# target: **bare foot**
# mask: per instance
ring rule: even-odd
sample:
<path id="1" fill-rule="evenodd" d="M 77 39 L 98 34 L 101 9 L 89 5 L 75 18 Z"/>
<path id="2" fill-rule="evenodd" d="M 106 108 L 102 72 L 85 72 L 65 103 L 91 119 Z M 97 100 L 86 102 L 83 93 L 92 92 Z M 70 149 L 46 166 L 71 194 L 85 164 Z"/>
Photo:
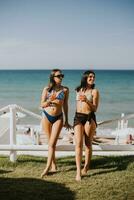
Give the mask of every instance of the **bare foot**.
<path id="1" fill-rule="evenodd" d="M 57 170 L 57 169 L 56 165 L 52 165 L 51 170 L 49 171 L 54 172 L 58 171 Z"/>
<path id="2" fill-rule="evenodd" d="M 76 181 L 81 181 L 81 176 L 80 175 L 76 175 Z"/>
<path id="3" fill-rule="evenodd" d="M 57 172 L 57 169 L 55 169 L 51 168 L 50 172 Z"/>
<path id="4" fill-rule="evenodd" d="M 87 173 L 88 169 L 84 167 L 81 172 L 81 173 L 84 177 Z"/>
<path id="5" fill-rule="evenodd" d="M 46 168 L 41 175 L 41 179 L 42 178 L 48 174 L 48 170 Z"/>

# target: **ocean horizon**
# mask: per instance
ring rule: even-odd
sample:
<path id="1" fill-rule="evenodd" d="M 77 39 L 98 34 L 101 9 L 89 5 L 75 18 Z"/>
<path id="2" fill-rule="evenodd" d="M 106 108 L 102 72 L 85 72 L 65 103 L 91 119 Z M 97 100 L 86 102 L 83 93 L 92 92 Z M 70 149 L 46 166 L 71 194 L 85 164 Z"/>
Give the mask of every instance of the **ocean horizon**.
<path id="1" fill-rule="evenodd" d="M 96 74 L 95 86 L 99 90 L 100 94 L 100 101 L 98 109 L 96 114 L 97 116 L 97 121 L 102 121 L 121 117 L 121 113 L 124 113 L 126 115 L 134 113 L 134 87 L 134 70 L 100 70 L 96 69 L 98 70 L 94 70 Z M 48 83 L 48 78 L 51 70 L 42 70 L 44 69 L 36 70 L 23 69 L 15 70 L 16 69 L 10 70 L 0 70 L 0 108 L 1 108 L 10 104 L 16 104 L 21 106 L 29 110 L 38 114 L 41 114 L 40 107 L 40 102 L 41 94 L 43 89 Z M 62 70 L 65 75 L 62 84 L 68 87 L 70 91 L 69 98 L 69 121 L 72 125 L 75 111 L 76 107 L 75 103 L 75 89 L 80 83 L 81 78 L 82 74 L 86 69 L 81 70 L 75 69 L 72 70 L 68 69 L 64 69 Z"/>

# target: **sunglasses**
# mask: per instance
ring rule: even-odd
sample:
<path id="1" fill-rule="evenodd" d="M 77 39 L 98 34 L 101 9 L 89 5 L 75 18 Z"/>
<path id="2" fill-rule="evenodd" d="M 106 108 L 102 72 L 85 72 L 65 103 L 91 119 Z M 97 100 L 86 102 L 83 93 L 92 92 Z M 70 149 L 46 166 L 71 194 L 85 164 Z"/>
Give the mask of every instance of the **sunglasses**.
<path id="1" fill-rule="evenodd" d="M 91 75 L 89 75 L 88 78 L 95 78 L 95 76 Z"/>
<path id="2" fill-rule="evenodd" d="M 58 75 L 53 76 L 59 78 L 64 78 L 64 74 L 60 74 Z"/>

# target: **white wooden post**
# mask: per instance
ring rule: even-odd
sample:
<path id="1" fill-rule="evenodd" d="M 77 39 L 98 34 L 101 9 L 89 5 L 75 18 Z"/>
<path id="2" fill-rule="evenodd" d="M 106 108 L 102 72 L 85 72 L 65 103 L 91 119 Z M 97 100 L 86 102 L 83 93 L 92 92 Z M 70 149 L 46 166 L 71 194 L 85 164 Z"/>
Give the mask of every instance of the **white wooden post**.
<path id="1" fill-rule="evenodd" d="M 118 129 L 117 127 L 118 131 L 121 127 L 121 122 L 122 121 L 118 120 Z"/>
<path id="2" fill-rule="evenodd" d="M 16 110 L 15 105 L 11 105 L 9 109 L 10 109 L 10 144 L 11 146 L 15 144 L 16 144 Z M 11 150 L 10 153 L 10 160 L 11 162 L 15 162 L 16 160 L 16 151 L 15 150 Z"/>
<path id="3" fill-rule="evenodd" d="M 126 128 L 127 124 L 127 122 L 123 119 L 119 120 L 118 123 L 118 128 L 115 141 L 116 144 L 119 144 L 120 140 L 120 136 L 118 130 Z M 121 118 L 123 118 L 125 115 L 123 112 L 121 115 Z"/>
<path id="4" fill-rule="evenodd" d="M 36 132 L 36 144 L 39 145 L 40 139 L 39 132 Z"/>
<path id="5" fill-rule="evenodd" d="M 118 130 L 123 129 L 125 124 L 124 121 L 125 123 L 124 119 L 120 119 L 122 120 L 118 120 L 118 127 L 117 132 L 115 140 L 115 144 L 119 144 L 120 140 L 119 131 Z M 123 112 L 121 115 L 121 118 L 125 116 Z"/>
<path id="6" fill-rule="evenodd" d="M 35 140 L 34 129 L 33 127 L 29 128 L 31 129 L 31 133 L 32 143 L 35 144 Z"/>
<path id="7" fill-rule="evenodd" d="M 124 121 L 125 123 L 124 119 L 121 119 L 121 129 L 125 128 L 124 127 Z M 125 116 L 125 114 L 123 112 L 121 115 L 121 118 Z"/>

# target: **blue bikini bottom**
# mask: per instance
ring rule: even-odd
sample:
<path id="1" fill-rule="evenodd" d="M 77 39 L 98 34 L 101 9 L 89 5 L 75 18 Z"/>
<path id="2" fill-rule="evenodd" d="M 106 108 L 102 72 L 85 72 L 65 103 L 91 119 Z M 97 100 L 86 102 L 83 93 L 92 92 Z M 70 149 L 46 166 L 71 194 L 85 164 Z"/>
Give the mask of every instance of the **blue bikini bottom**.
<path id="1" fill-rule="evenodd" d="M 56 116 L 49 115 L 44 109 L 42 112 L 42 114 L 46 116 L 49 121 L 49 122 L 53 124 L 54 123 L 63 116 L 63 113 L 60 114 Z"/>

